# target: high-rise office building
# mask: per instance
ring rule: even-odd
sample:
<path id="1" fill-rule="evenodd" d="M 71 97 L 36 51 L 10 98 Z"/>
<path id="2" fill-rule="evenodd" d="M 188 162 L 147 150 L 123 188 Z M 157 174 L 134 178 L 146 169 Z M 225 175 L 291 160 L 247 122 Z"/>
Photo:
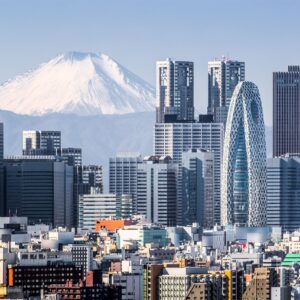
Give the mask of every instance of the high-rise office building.
<path id="1" fill-rule="evenodd" d="M 53 156 L 21 156 L 17 157 L 9 157 L 4 160 L 5 188 L 5 209 L 6 215 L 16 214 L 20 216 L 27 216 L 30 223 L 40 223 L 51 224 L 54 226 L 66 226 L 70 228 L 73 224 L 72 211 L 73 213 L 73 167 L 66 165 L 64 161 Z"/>
<path id="2" fill-rule="evenodd" d="M 253 226 L 264 226 L 266 222 L 266 151 L 265 132 L 262 106 L 258 89 L 256 85 L 251 82 L 242 82 L 237 85 L 230 104 L 227 121 L 224 144 L 222 172 L 221 197 L 221 220 L 223 225 L 231 224 Z"/>
<path id="3" fill-rule="evenodd" d="M 172 162 L 171 158 L 167 156 L 166 157 L 156 156 L 149 156 L 144 159 L 143 163 L 138 165 L 137 180 L 137 213 L 140 214 L 145 215 L 148 222 L 159 224 L 166 226 L 176 226 L 177 182 L 178 165 Z"/>
<path id="4" fill-rule="evenodd" d="M 288 72 L 274 72 L 273 75 L 273 157 L 281 156 L 287 153 L 300 153 L 300 66 L 288 66 Z"/>
<path id="5" fill-rule="evenodd" d="M 67 148 L 62 148 L 58 150 L 57 154 L 62 157 L 64 158 L 65 162 L 76 167 L 78 167 L 82 165 L 82 149 L 80 148 L 69 147 Z"/>
<path id="6" fill-rule="evenodd" d="M 281 226 L 283 231 L 288 231 L 292 232 L 298 230 L 300 227 L 300 221 L 299 217 L 300 213 L 300 156 L 292 156 L 288 154 L 282 157 L 270 158 L 267 161 L 267 222 L 268 226 Z"/>
<path id="7" fill-rule="evenodd" d="M 199 149 L 192 149 L 182 153 L 182 202 L 184 203 L 183 210 L 183 225 L 190 225 L 195 222 L 199 223 L 203 227 L 208 228 L 213 227 L 214 223 L 214 154 L 212 151 Z"/>
<path id="8" fill-rule="evenodd" d="M 78 212 L 79 216 L 78 219 L 79 225 L 78 223 L 79 228 L 95 230 L 96 225 L 96 221 L 101 220 L 109 219 L 117 217 L 118 205 L 117 198 L 115 194 L 101 194 L 92 191 L 92 194 L 79 195 L 79 207 Z"/>
<path id="9" fill-rule="evenodd" d="M 193 62 L 181 61 L 176 61 L 168 59 L 165 61 L 158 61 L 156 65 L 156 88 L 157 86 L 156 95 L 157 100 L 156 109 L 156 123 L 162 123 L 166 121 L 187 121 L 192 122 L 194 118 L 194 71 Z"/>
<path id="10" fill-rule="evenodd" d="M 59 150 L 61 149 L 61 131 L 46 131 L 30 130 L 28 131 L 23 131 L 23 155 L 57 155 Z"/>
<path id="11" fill-rule="evenodd" d="M 174 163 L 179 164 L 179 168 L 181 168 L 182 153 L 191 149 L 201 149 L 213 151 L 214 155 L 214 223 L 220 223 L 220 183 L 221 175 L 220 177 L 223 149 L 224 127 L 222 123 L 156 123 L 154 130 L 154 149 L 155 155 L 162 156 L 168 156 L 172 157 Z M 181 179 L 179 178 L 178 186 L 179 188 L 178 192 L 177 215 L 177 224 L 182 224 L 182 200 L 180 184 Z M 179 177 L 181 175 L 181 171 L 179 171 Z"/>
<path id="12" fill-rule="evenodd" d="M 136 205 L 137 181 L 137 173 L 138 165 L 142 163 L 143 159 L 139 153 L 124 152 L 116 154 L 116 157 L 109 159 L 109 192 L 118 195 L 126 194 L 131 196 L 133 200 L 133 210 L 135 213 L 137 208 Z"/>
<path id="13" fill-rule="evenodd" d="M 99 194 L 100 193 L 103 193 L 103 173 L 102 166 L 100 165 L 83 165 L 82 168 L 81 173 L 82 171 L 82 182 L 83 184 L 87 184 L 91 187 L 98 189 Z"/>
<path id="14" fill-rule="evenodd" d="M 213 115 L 215 122 L 219 122 L 226 123 L 227 114 L 228 110 L 235 87 L 240 82 L 245 80 L 245 63 L 243 62 L 224 58 L 221 60 L 216 60 L 208 62 L 208 108 L 207 110 L 208 114 Z"/>

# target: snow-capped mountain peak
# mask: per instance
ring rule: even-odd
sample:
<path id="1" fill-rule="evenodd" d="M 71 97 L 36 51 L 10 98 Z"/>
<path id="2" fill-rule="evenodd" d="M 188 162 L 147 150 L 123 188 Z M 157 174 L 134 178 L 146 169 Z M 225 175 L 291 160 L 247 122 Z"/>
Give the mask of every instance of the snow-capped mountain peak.
<path id="1" fill-rule="evenodd" d="M 121 114 L 154 110 L 154 88 L 139 77 L 134 74 L 114 60 L 105 54 L 86 53 L 78 52 L 68 52 L 59 55 L 53 59 L 46 63 L 42 64 L 36 69 L 7 82 L 0 86 L 0 109 L 12 111 L 19 114 L 40 115 L 57 112 L 62 113 L 74 113 L 80 115 L 113 114 Z"/>

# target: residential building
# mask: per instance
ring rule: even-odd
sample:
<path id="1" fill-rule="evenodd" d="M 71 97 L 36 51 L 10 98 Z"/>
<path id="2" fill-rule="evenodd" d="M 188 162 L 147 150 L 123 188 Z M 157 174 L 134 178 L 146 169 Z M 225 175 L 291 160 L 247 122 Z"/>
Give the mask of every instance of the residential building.
<path id="1" fill-rule="evenodd" d="M 287 153 L 300 153 L 300 128 L 299 124 L 300 116 L 300 66 L 288 66 L 288 72 L 274 72 L 273 75 L 273 157 L 281 156 Z"/>
<path id="2" fill-rule="evenodd" d="M 199 149 L 192 149 L 182 153 L 182 200 L 185 205 L 183 207 L 183 225 L 190 225 L 195 222 L 206 228 L 213 227 L 214 223 L 214 154 L 212 151 Z"/>
<path id="3" fill-rule="evenodd" d="M 266 210 L 267 206 L 266 191 L 266 150 L 265 131 L 261 100 L 258 89 L 254 83 L 250 82 L 242 82 L 237 85 L 230 104 L 226 127 L 224 146 L 222 172 L 221 217 L 222 225 L 232 225 L 256 227 L 266 225 Z"/>
<path id="4" fill-rule="evenodd" d="M 194 67 L 193 62 L 179 61 L 168 59 L 164 61 L 158 61 L 156 64 L 156 122 L 161 123 L 167 122 L 171 120 L 176 122 L 177 121 L 194 122 Z"/>
<path id="5" fill-rule="evenodd" d="M 173 163 L 171 158 L 167 156 L 166 157 L 158 156 L 149 156 L 144 159 L 143 163 L 138 165 L 137 176 L 137 213 L 146 216 L 146 220 L 150 223 L 160 224 L 166 226 L 174 226 L 176 222 L 177 182 L 177 177 L 178 169 L 177 165 Z"/>

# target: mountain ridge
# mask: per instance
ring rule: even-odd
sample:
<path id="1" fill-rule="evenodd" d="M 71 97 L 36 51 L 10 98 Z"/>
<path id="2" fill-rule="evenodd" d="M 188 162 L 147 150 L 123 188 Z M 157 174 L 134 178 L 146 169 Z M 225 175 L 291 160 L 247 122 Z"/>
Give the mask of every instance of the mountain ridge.
<path id="1" fill-rule="evenodd" d="M 0 109 L 5 110 L 12 111 L 19 114 L 36 115 L 44 115 L 57 112 L 66 113 L 74 113 L 78 115 L 121 114 L 149 111 L 154 111 L 155 93 L 154 88 L 148 83 L 119 63 L 105 54 L 100 54 L 71 51 L 59 55 L 45 63 L 40 64 L 38 67 L 3 83 L 0 87 Z"/>

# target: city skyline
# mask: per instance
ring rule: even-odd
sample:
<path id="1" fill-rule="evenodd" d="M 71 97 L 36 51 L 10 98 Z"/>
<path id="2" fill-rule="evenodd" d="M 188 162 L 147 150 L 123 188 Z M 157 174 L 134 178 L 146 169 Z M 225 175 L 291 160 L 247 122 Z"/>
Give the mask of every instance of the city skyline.
<path id="1" fill-rule="evenodd" d="M 16 9 L 15 1 L 1 1 L 0 28 L 2 49 L 0 79 L 0 83 L 36 67 L 59 53 L 72 50 L 106 53 L 132 70 L 154 86 L 155 82 L 155 61 L 170 57 L 179 60 L 189 60 L 195 62 L 195 105 L 198 111 L 205 113 L 207 104 L 207 62 L 223 55 L 246 62 L 247 73 L 246 80 L 255 81 L 260 89 L 267 126 L 272 125 L 272 114 L 269 108 L 272 102 L 272 72 L 282 70 L 288 65 L 298 65 L 299 42 L 293 39 L 293 47 L 286 47 L 299 26 L 297 15 L 300 4 L 294 1 L 281 2 L 277 1 L 256 1 L 242 4 L 235 0 L 225 2 L 203 3 L 188 0 L 190 17 L 187 22 L 177 24 L 174 20 L 181 15 L 183 4 L 174 0 L 170 6 L 168 1 L 160 1 L 157 10 L 157 0 L 147 3 L 134 0 L 129 3 L 114 2 L 100 3 L 92 0 L 88 5 L 83 1 L 75 1 L 71 3 L 54 1 L 41 4 L 30 1 L 18 4 Z M 177 42 L 176 34 L 186 33 L 189 46 Z M 160 30 L 166 21 L 168 35 L 160 34 Z M 212 16 L 219 21 L 214 24 L 209 21 Z M 167 8 L 172 13 L 165 15 L 164 12 Z M 227 18 L 230 14 L 235 18 Z M 278 44 L 278 35 L 281 39 Z M 221 10 L 216 10 L 216 5 Z"/>

